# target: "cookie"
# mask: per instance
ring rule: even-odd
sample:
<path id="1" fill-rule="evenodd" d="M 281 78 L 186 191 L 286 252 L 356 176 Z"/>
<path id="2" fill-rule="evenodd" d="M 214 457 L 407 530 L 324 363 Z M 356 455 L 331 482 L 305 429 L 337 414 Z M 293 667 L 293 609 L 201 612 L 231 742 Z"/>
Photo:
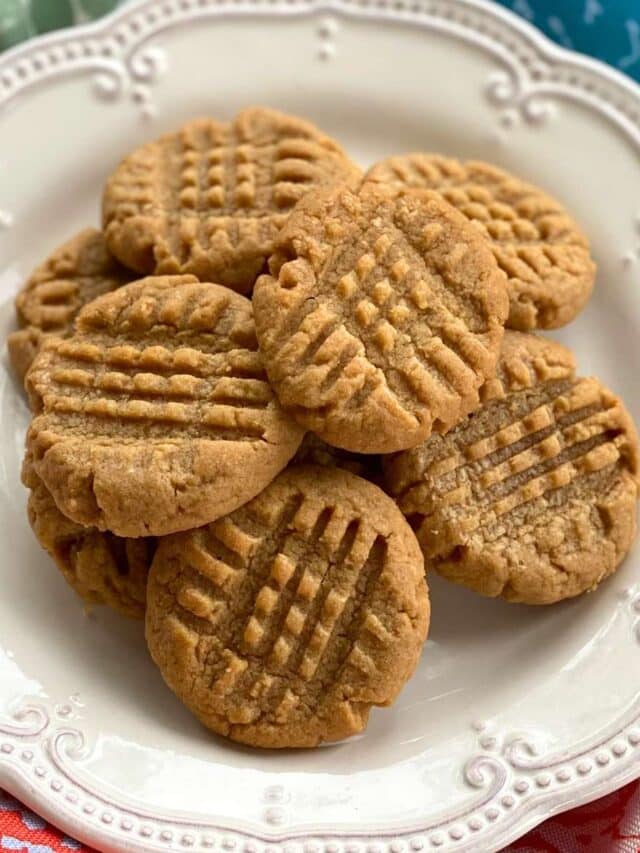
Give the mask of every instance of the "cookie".
<path id="1" fill-rule="evenodd" d="M 415 668 L 428 629 L 429 605 L 420 550 L 413 534 L 393 502 L 380 489 L 345 471 L 302 465 L 285 471 L 263 493 L 229 516 L 197 530 L 165 538 L 159 546 L 149 577 L 146 635 L 149 648 L 168 685 L 208 728 L 235 740 L 260 747 L 309 747 L 350 736 L 364 730 L 372 705 L 390 706 Z"/>
<path id="2" fill-rule="evenodd" d="M 365 176 L 367 180 L 402 187 L 419 187 L 437 191 L 478 227 L 488 239 L 498 263 L 507 275 L 510 309 L 507 326 L 521 331 L 557 328 L 570 322 L 584 306 L 592 291 L 595 275 L 595 265 L 591 257 L 587 239 L 577 224 L 560 204 L 541 190 L 494 166 L 476 161 L 465 162 L 432 154 L 409 154 L 389 158 L 374 165 Z"/>
<path id="3" fill-rule="evenodd" d="M 108 252 L 102 233 L 94 228 L 86 228 L 70 240 L 57 248 L 32 274 L 16 297 L 16 309 L 18 321 L 21 328 L 8 336 L 7 343 L 10 361 L 17 376 L 22 382 L 44 337 L 48 335 L 67 336 L 71 331 L 74 319 L 81 307 L 95 298 L 132 280 L 132 274 L 121 266 Z"/>
<path id="4" fill-rule="evenodd" d="M 160 535 L 197 526 L 225 514 L 251 499 L 275 477 L 297 450 L 304 433 L 283 413 L 268 384 L 257 348 L 250 301 L 222 286 L 197 282 L 191 277 L 158 277 L 137 281 L 93 301 L 79 312 L 74 333 L 67 339 L 50 339 L 43 344 L 25 381 L 35 414 L 27 439 L 34 466 L 61 511 L 75 522 L 127 537 Z"/>
<path id="5" fill-rule="evenodd" d="M 305 436 L 291 463 L 293 465 L 317 465 L 330 468 L 341 468 L 366 479 L 375 479 L 379 472 L 379 457 L 375 455 L 368 455 L 351 453 L 327 444 L 309 431 Z"/>
<path id="6" fill-rule="evenodd" d="M 125 616 L 143 619 L 145 607 L 147 579 L 157 540 L 150 538 L 124 539 L 112 534 L 81 526 L 66 518 L 57 507 L 49 491 L 34 470 L 31 459 L 28 455 L 24 462 L 22 475 L 24 484 L 29 488 L 28 515 L 32 529 L 41 546 L 53 559 L 67 582 L 88 605 L 106 605 Z"/>
<path id="7" fill-rule="evenodd" d="M 636 530 L 636 504 L 638 492 L 638 448 L 636 430 L 622 402 L 594 378 L 575 378 L 572 354 L 558 344 L 522 333 L 506 333 L 498 377 L 487 391 L 484 406 L 445 436 L 434 436 L 418 447 L 400 454 L 385 464 L 386 484 L 416 531 L 427 562 L 443 576 L 487 596 L 501 596 L 509 601 L 536 604 L 552 603 L 592 589 L 615 570 L 631 546 Z"/>
<path id="8" fill-rule="evenodd" d="M 249 292 L 273 248 L 274 239 L 296 202 L 307 192 L 328 182 L 344 179 L 357 171 L 337 143 L 306 121 L 268 109 L 254 107 L 240 112 L 230 124 L 204 118 L 191 121 L 177 131 L 139 148 L 124 159 L 106 185 L 103 201 L 103 222 L 110 250 L 125 264 L 140 273 L 172 274 L 193 273 L 201 280 L 218 282 L 244 294 Z"/>
<path id="9" fill-rule="evenodd" d="M 504 277 L 482 235 L 436 193 L 425 191 L 398 192 L 371 184 L 327 188 L 303 198 L 280 233 L 268 274 L 256 283 L 253 300 L 257 333 L 269 378 L 283 406 L 302 424 L 328 443 L 354 452 L 387 453 L 416 445 L 434 431 L 446 431 L 478 404 L 478 388 L 494 373 L 508 307 Z"/>

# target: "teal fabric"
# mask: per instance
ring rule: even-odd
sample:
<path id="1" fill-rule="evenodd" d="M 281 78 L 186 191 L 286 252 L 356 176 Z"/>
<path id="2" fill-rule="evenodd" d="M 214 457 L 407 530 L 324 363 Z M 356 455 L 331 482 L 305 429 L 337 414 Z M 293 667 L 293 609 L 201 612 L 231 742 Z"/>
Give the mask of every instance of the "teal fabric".
<path id="1" fill-rule="evenodd" d="M 602 59 L 640 81 L 640 0 L 500 0 L 501 4 L 515 12 L 544 31 L 547 35 L 560 44 Z M 115 8 L 119 0 L 0 0 L 0 50 L 40 33 L 82 21 L 92 20 Z"/>
<path id="2" fill-rule="evenodd" d="M 640 0 L 501 0 L 501 4 L 514 11 L 545 32 L 550 38 L 564 46 L 597 57 L 640 81 Z"/>

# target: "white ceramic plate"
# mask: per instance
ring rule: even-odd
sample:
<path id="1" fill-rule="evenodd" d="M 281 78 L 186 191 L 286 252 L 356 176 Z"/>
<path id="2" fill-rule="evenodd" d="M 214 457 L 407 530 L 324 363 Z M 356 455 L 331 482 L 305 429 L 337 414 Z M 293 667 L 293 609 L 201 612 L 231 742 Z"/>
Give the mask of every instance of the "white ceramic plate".
<path id="1" fill-rule="evenodd" d="M 101 849 L 136 851 L 220 849 L 240 853 L 398 853 L 424 850 L 493 851 L 552 814 L 603 794 L 640 775 L 640 616 L 639 549 L 598 593 L 558 607 L 534 609 L 485 600 L 433 578 L 433 629 L 419 669 L 393 710 L 374 712 L 366 734 L 347 743 L 309 752 L 268 753 L 243 749 L 208 735 L 168 691 L 147 656 L 140 627 L 103 610 L 88 616 L 29 533 L 19 470 L 28 410 L 3 364 L 0 392 L 0 783 L 70 833 Z M 35 41 L 0 58 L 0 338 L 13 325 L 12 296 L 30 267 L 78 227 L 97 222 L 101 182 L 126 150 L 197 113 L 229 117 L 240 107 L 259 102 L 306 115 L 340 140 L 363 165 L 392 152 L 423 149 L 495 161 L 551 189 L 574 211 L 591 237 L 600 270 L 595 296 L 581 318 L 557 336 L 576 348 L 583 373 L 596 372 L 622 394 L 640 420 L 638 369 L 640 322 L 640 93 L 633 84 L 604 67 L 558 49 L 516 18 L 479 0 L 166 0 L 129 5 L 100 24 Z"/>

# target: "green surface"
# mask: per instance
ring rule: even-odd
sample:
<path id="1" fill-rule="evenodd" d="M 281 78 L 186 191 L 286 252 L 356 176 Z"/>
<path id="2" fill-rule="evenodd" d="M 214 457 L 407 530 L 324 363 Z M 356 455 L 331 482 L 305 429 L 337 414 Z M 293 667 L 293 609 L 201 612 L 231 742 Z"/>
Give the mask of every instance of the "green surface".
<path id="1" fill-rule="evenodd" d="M 110 11 L 118 5 L 118 0 L 79 0 L 79 6 L 89 18 L 93 19 L 101 16 Z"/>
<path id="2" fill-rule="evenodd" d="M 68 0 L 31 0 L 30 7 L 30 17 L 37 33 L 42 33 L 62 27 L 70 26 L 75 23 L 74 13 L 71 4 Z"/>
<path id="3" fill-rule="evenodd" d="M 90 20 L 98 18 L 115 8 L 120 0 L 0 0 L 0 50 L 3 50 L 35 35 Z"/>
<path id="4" fill-rule="evenodd" d="M 36 31 L 29 17 L 25 12 L 25 4 L 19 0 L 0 0 L 0 49 L 6 48 L 14 45 L 36 34 Z"/>

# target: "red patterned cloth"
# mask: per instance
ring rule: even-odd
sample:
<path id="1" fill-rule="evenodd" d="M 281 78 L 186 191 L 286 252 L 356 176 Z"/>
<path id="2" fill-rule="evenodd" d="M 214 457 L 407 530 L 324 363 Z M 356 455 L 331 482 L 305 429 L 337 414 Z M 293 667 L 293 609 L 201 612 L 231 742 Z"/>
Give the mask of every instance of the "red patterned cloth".
<path id="1" fill-rule="evenodd" d="M 83 845 L 54 828 L 1 789 L 0 790 L 0 851 L 17 851 L 17 853 L 71 853 L 71 851 L 82 851 L 82 853 L 93 853 L 92 849 Z"/>
<path id="2" fill-rule="evenodd" d="M 510 846 L 505 853 L 640 853 L 640 783 L 632 783 L 610 795 L 547 821 Z M 49 825 L 0 789 L 0 851 L 16 851 L 20 853 L 69 853 L 76 850 L 82 853 L 95 853 L 92 849 L 75 841 Z"/>
<path id="3" fill-rule="evenodd" d="M 508 848 L 509 853 L 640 853 L 640 783 L 635 782 L 628 785 L 611 794 L 579 808 L 564 813 L 545 822 Z"/>

